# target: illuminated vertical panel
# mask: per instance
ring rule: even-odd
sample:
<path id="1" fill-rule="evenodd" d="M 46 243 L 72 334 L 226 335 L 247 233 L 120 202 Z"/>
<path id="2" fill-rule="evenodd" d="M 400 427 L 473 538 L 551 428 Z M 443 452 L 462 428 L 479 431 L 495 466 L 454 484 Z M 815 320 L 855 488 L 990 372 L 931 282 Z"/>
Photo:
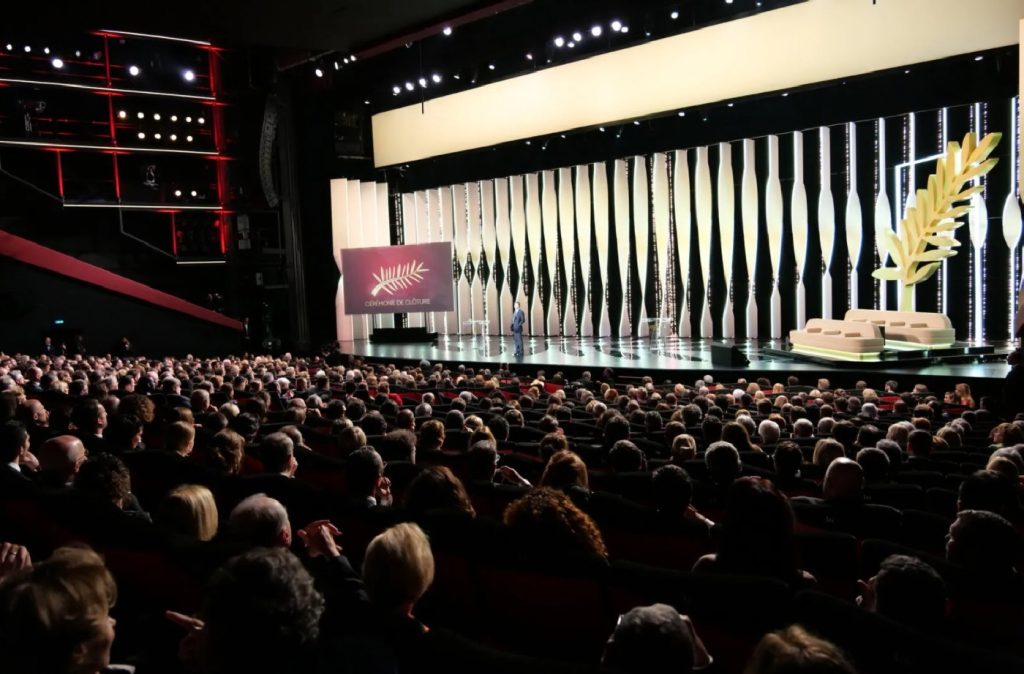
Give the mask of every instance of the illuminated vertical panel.
<path id="1" fill-rule="evenodd" d="M 511 286 L 507 270 L 510 263 L 510 245 L 511 241 L 509 193 L 510 179 L 504 178 L 494 180 L 495 204 L 495 230 L 497 259 L 491 262 L 492 272 L 492 278 L 495 273 L 496 265 L 500 263 L 504 272 L 504 277 L 498 293 L 498 299 L 495 312 L 491 318 L 491 333 L 501 335 L 505 334 L 505 323 L 510 321 L 512 314 L 512 307 L 513 297 L 511 291 Z"/>
<path id="2" fill-rule="evenodd" d="M 879 118 L 877 128 L 878 193 L 875 200 L 874 215 L 875 241 L 879 256 L 879 267 L 885 267 L 890 257 L 888 246 L 884 238 L 884 231 L 892 231 L 892 212 L 887 191 L 886 134 L 886 118 Z M 887 282 L 883 280 L 877 280 L 879 299 L 878 307 L 882 310 L 887 310 Z"/>
<path id="3" fill-rule="evenodd" d="M 544 335 L 545 317 L 542 299 L 540 281 L 537 277 L 537 271 L 540 267 L 540 259 L 542 251 L 542 222 L 541 211 L 540 178 L 539 174 L 533 173 L 526 176 L 526 205 L 527 241 L 519 259 L 525 259 L 527 249 L 534 265 L 528 267 L 524 266 L 522 272 L 528 273 L 531 280 L 532 290 L 529 304 L 530 308 L 530 335 Z"/>
<path id="4" fill-rule="evenodd" d="M 637 336 L 648 336 L 649 326 L 646 320 L 647 316 L 646 302 L 649 255 L 650 219 L 649 183 L 646 157 L 636 156 L 633 160 L 633 217 L 635 237 L 633 243 L 633 255 L 637 262 L 639 274 L 639 288 L 632 293 L 633 305 L 632 312 L 638 315 L 638 323 L 633 334 Z"/>
<path id="5" fill-rule="evenodd" d="M 607 166 L 603 161 L 590 166 L 593 208 L 594 234 L 596 245 L 597 257 L 594 261 L 595 276 L 601 280 L 601 290 L 607 294 L 607 282 L 610 263 L 609 236 L 612 220 L 610 216 Z M 604 297 L 598 297 L 591 289 L 591 303 L 600 314 L 598 320 L 598 336 L 605 337 L 612 335 L 608 304 Z"/>
<path id="6" fill-rule="evenodd" d="M 657 253 L 658 275 L 657 301 L 656 308 L 658 318 L 670 318 L 674 315 L 668 304 L 669 292 L 669 283 L 671 279 L 669 250 L 670 236 L 670 198 L 667 153 L 656 153 L 653 158 L 653 169 L 651 175 L 654 235 Z M 658 326 L 661 333 L 666 334 L 672 330 L 665 330 Z"/>
<path id="7" fill-rule="evenodd" d="M 419 191 L 409 194 L 402 194 L 402 229 L 404 245 L 414 245 L 419 243 L 419 235 L 422 225 L 424 200 L 426 192 Z M 423 313 L 413 312 L 408 314 L 407 323 L 408 327 L 424 327 Z"/>
<path id="8" fill-rule="evenodd" d="M 1017 270 L 1017 249 L 1019 245 L 1022 231 L 1021 213 L 1017 189 L 1018 181 L 1018 145 L 1016 136 L 1018 129 L 1018 96 L 1010 99 L 1010 136 L 1009 153 L 1010 157 L 1009 192 L 1004 203 L 1001 217 L 1003 238 L 1008 248 L 1008 275 L 1010 304 L 1008 330 L 1008 335 L 1013 338 L 1016 318 Z"/>
<path id="9" fill-rule="evenodd" d="M 743 158 L 743 171 L 741 179 L 741 211 L 744 245 L 744 255 L 748 280 L 746 299 L 746 337 L 752 339 L 758 338 L 758 314 L 755 291 L 755 281 L 757 273 L 759 205 L 756 169 L 756 149 L 755 140 L 745 138 L 742 142 Z"/>
<path id="10" fill-rule="evenodd" d="M 559 239 L 562 248 L 557 258 L 561 262 L 566 281 L 566 291 L 562 298 L 560 335 L 572 337 L 577 335 L 576 307 L 574 295 L 574 265 L 576 249 L 575 218 L 575 199 L 573 189 L 573 173 L 571 168 L 565 167 L 558 170 L 558 179 Z"/>
<path id="11" fill-rule="evenodd" d="M 339 274 L 335 298 L 336 337 L 339 341 L 352 339 L 353 326 L 351 317 L 346 313 L 344 303 L 344 289 L 345 271 L 341 263 L 341 250 L 348 247 L 349 215 L 349 191 L 347 179 L 332 179 L 330 182 L 331 206 L 332 252 Z"/>
<path id="12" fill-rule="evenodd" d="M 468 333 L 468 326 L 464 323 L 472 318 L 471 307 L 471 287 L 466 276 L 466 268 L 467 260 L 471 259 L 468 236 L 469 214 L 468 190 L 466 184 L 457 184 L 452 186 L 452 204 L 455 250 L 455 258 L 458 262 L 460 272 L 456 282 L 456 301 L 457 311 L 453 328 L 453 333 L 464 334 Z"/>
<path id="13" fill-rule="evenodd" d="M 780 280 L 783 239 L 783 218 L 784 206 L 780 175 L 779 140 L 777 136 L 771 135 L 767 137 L 768 149 L 768 174 L 765 189 L 765 203 L 766 229 L 769 252 L 772 268 L 771 323 L 771 339 L 779 339 L 783 335 L 781 305 Z"/>
<path id="14" fill-rule="evenodd" d="M 985 266 L 984 261 L 984 250 L 988 232 L 988 215 L 984 191 L 971 197 L 971 209 L 968 215 L 968 224 L 973 253 L 972 288 L 973 310 L 970 316 L 973 327 L 973 338 L 976 343 L 982 343 L 985 337 L 984 326 L 985 302 L 984 289 Z M 983 137 L 985 129 L 982 103 L 976 103 L 973 107 L 973 131 L 979 138 Z M 974 186 L 986 186 L 986 181 L 982 176 L 972 180 Z"/>
<path id="15" fill-rule="evenodd" d="M 718 143 L 719 162 L 717 175 L 718 215 L 719 239 L 725 285 L 725 298 L 723 309 L 721 333 L 723 338 L 733 338 L 735 334 L 735 325 L 733 313 L 733 268 L 735 225 L 735 191 L 733 177 L 731 143 Z"/>
<path id="16" fill-rule="evenodd" d="M 690 270 L 691 238 L 692 219 L 691 214 L 691 191 L 688 160 L 688 152 L 684 150 L 674 152 L 673 191 L 673 205 L 675 220 L 676 255 L 679 262 L 679 271 L 682 282 L 681 286 L 682 300 L 677 334 L 681 337 L 689 338 L 691 334 L 689 299 L 689 293 L 691 289 Z"/>
<path id="17" fill-rule="evenodd" d="M 439 188 L 426 190 L 427 212 L 427 219 L 424 224 L 426 229 L 426 242 L 435 242 L 440 241 L 441 201 Z M 427 330 L 430 332 L 439 332 L 438 323 L 439 312 L 428 312 L 425 317 Z"/>
<path id="18" fill-rule="evenodd" d="M 513 298 L 513 302 L 520 301 L 525 314 L 529 317 L 530 311 L 530 303 L 524 289 L 523 274 L 523 264 L 526 254 L 527 219 L 526 214 L 526 188 L 524 176 L 517 175 L 511 177 L 509 181 L 509 210 L 511 241 L 511 246 L 507 263 L 507 268 L 510 275 L 514 272 L 517 280 L 516 284 L 510 288 Z"/>
<path id="19" fill-rule="evenodd" d="M 366 245 L 363 241 L 364 218 L 363 213 L 362 189 L 359 181 L 352 180 L 348 181 L 349 196 L 348 202 L 349 212 L 349 248 L 363 247 Z M 352 339 L 366 339 L 369 334 L 367 315 L 352 314 L 353 328 Z"/>
<path id="20" fill-rule="evenodd" d="M 581 279 L 579 284 L 581 295 L 576 299 L 580 317 L 580 336 L 593 336 L 593 307 L 590 300 L 591 290 L 591 252 L 593 213 L 589 165 L 579 165 L 574 168 L 575 190 L 574 188 L 575 201 L 574 205 L 577 246 L 579 251 Z"/>
<path id="21" fill-rule="evenodd" d="M 856 124 L 850 121 L 847 125 L 847 163 L 846 170 L 848 181 L 847 199 L 845 210 L 845 233 L 850 266 L 849 293 L 849 308 L 859 308 L 859 289 L 858 270 L 863 239 L 863 219 L 857 184 L 857 151 Z"/>
<path id="22" fill-rule="evenodd" d="M 455 195 L 453 186 L 447 186 L 438 189 L 439 211 L 439 233 L 438 240 L 452 243 L 452 273 L 455 268 L 454 263 L 457 258 L 457 244 L 454 238 L 455 230 Z M 453 310 L 446 312 L 438 312 L 435 316 L 435 324 L 440 334 L 447 336 L 459 333 L 457 320 L 458 310 L 458 280 L 453 277 L 451 282 L 453 286 Z"/>
<path id="23" fill-rule="evenodd" d="M 374 230 L 376 234 L 374 246 L 392 246 L 389 206 L 388 185 L 382 182 L 374 183 L 376 200 L 376 222 Z M 384 328 L 395 328 L 395 315 L 391 313 L 379 314 L 379 321 L 377 325 Z"/>
<path id="24" fill-rule="evenodd" d="M 496 250 L 496 237 L 494 181 L 490 180 L 480 181 L 481 209 L 481 221 L 483 254 L 489 273 L 484 286 L 484 312 L 482 316 L 489 321 L 488 328 L 490 334 L 497 334 L 498 320 L 498 287 L 495 273 L 497 257 Z"/>
<path id="25" fill-rule="evenodd" d="M 831 319 L 833 314 L 832 283 L 831 269 L 832 265 L 836 230 L 835 207 L 831 187 L 831 135 L 829 127 L 821 126 L 819 130 L 819 182 L 820 188 L 817 209 L 817 221 L 819 238 L 823 261 L 822 280 L 822 318 Z"/>
<path id="26" fill-rule="evenodd" d="M 471 315 L 472 320 L 480 320 L 484 318 L 484 292 L 482 279 L 479 270 L 479 265 L 483 248 L 482 227 L 482 210 L 481 183 L 474 181 L 467 184 L 468 206 L 467 211 L 469 223 L 468 240 L 468 247 L 466 259 L 466 264 L 472 266 L 472 272 L 470 281 Z"/>
<path id="27" fill-rule="evenodd" d="M 560 335 L 559 316 L 559 309 L 556 305 L 554 286 L 556 282 L 556 265 L 558 225 L 558 207 L 555 171 L 549 170 L 541 173 L 541 200 L 544 255 L 538 266 L 538 281 L 546 276 L 548 280 L 544 289 L 542 320 L 545 326 L 545 334 L 551 336 Z"/>
<path id="28" fill-rule="evenodd" d="M 803 329 L 806 322 L 806 296 L 805 275 L 808 246 L 808 208 L 806 190 L 804 183 L 804 164 L 803 133 L 799 131 L 793 133 L 794 173 L 794 180 L 791 192 L 791 218 L 792 234 L 798 279 L 796 291 L 796 324 L 798 329 Z"/>
<path id="29" fill-rule="evenodd" d="M 620 338 L 630 333 L 630 319 L 628 311 L 628 280 L 630 272 L 629 258 L 630 240 L 630 211 L 627 162 L 623 160 L 615 160 L 614 165 L 613 183 L 614 217 L 613 221 L 617 245 L 617 263 L 623 296 L 622 309 L 618 318 L 618 329 L 613 328 L 612 334 Z"/>
<path id="30" fill-rule="evenodd" d="M 704 290 L 703 304 L 701 308 L 700 337 L 710 339 L 713 335 L 713 324 L 710 310 L 711 300 L 711 266 L 712 226 L 713 222 L 712 185 L 707 146 L 703 146 L 696 149 L 694 192 L 698 240 L 698 250 Z"/>

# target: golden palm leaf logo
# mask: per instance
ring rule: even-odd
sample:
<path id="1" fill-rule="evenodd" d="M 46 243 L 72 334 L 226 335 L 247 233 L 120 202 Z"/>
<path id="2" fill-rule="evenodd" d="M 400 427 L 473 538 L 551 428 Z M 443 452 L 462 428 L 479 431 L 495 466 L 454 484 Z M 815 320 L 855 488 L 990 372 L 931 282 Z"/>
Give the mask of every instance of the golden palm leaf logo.
<path id="1" fill-rule="evenodd" d="M 930 278 L 939 268 L 943 260 L 956 254 L 955 248 L 960 245 L 952 233 L 965 223 L 957 220 L 971 209 L 970 203 L 956 205 L 970 199 L 984 189 L 981 185 L 966 186 L 969 182 L 986 174 L 995 166 L 997 160 L 988 158 L 1002 137 L 1000 133 L 987 134 L 979 143 L 973 133 L 967 133 L 961 145 L 951 141 L 944 156 L 938 159 L 935 172 L 928 178 L 927 189 L 916 190 L 916 206 L 908 208 L 899 228 L 899 234 L 887 228 L 882 229 L 877 239 L 881 251 L 889 253 L 896 266 L 876 269 L 872 274 L 875 278 L 887 281 L 899 281 L 902 285 L 900 308 L 909 307 L 913 286 Z"/>
<path id="2" fill-rule="evenodd" d="M 423 273 L 431 270 L 424 267 L 422 262 L 412 261 L 407 263 L 390 267 L 381 267 L 378 273 L 372 274 L 376 284 L 371 291 L 371 296 L 377 296 L 382 290 L 390 296 L 398 291 L 412 286 L 423 281 Z"/>

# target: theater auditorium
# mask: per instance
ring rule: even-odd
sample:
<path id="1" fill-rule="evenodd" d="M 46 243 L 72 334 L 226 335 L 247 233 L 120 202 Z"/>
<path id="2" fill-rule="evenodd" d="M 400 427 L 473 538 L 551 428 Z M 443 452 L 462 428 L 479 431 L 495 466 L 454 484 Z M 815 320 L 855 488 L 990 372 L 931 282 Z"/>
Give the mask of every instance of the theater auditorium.
<path id="1" fill-rule="evenodd" d="M 1000 674 L 1024 671 L 1024 284 L 1020 101 L 1024 0 L 243 0 L 11 4 L 0 23 L 0 673 L 9 674 Z"/>

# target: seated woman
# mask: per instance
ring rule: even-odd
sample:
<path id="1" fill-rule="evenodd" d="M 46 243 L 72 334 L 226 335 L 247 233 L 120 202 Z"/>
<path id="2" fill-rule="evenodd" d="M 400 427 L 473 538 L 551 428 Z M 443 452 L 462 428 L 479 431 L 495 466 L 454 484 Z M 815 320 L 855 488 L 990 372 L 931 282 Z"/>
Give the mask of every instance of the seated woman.
<path id="1" fill-rule="evenodd" d="M 108 614 L 116 599 L 116 588 L 113 578 L 98 555 L 90 549 L 65 547 L 57 549 L 48 560 L 5 576 L 0 586 L 0 650 L 3 654 L 3 671 L 9 674 L 94 674 L 110 666 L 110 651 L 115 635 L 115 620 Z"/>
<path id="2" fill-rule="evenodd" d="M 459 512 L 473 518 L 476 514 L 462 482 L 446 466 L 431 466 L 418 474 L 410 483 L 405 493 L 404 504 L 406 511 L 415 518 L 433 511 Z"/>
<path id="3" fill-rule="evenodd" d="M 206 487 L 199 485 L 181 485 L 169 492 L 156 511 L 156 524 L 166 533 L 184 539 L 201 542 L 211 541 L 216 535 L 218 530 L 218 511 L 212 492 Z"/>
<path id="4" fill-rule="evenodd" d="M 608 554 L 601 534 L 593 520 L 575 505 L 565 493 L 556 489 L 540 487 L 510 504 L 504 513 L 504 523 L 513 537 L 515 551 L 527 561 L 535 562 L 542 561 L 546 567 L 555 566 L 575 567 L 580 563 L 606 562 Z"/>
<path id="5" fill-rule="evenodd" d="M 718 553 L 702 556 L 693 567 L 694 572 L 730 573 L 777 578 L 796 587 L 803 587 L 816 583 L 813 576 L 797 567 L 794 533 L 794 515 L 789 501 L 769 480 L 758 477 L 741 477 L 732 484 L 724 517 Z"/>

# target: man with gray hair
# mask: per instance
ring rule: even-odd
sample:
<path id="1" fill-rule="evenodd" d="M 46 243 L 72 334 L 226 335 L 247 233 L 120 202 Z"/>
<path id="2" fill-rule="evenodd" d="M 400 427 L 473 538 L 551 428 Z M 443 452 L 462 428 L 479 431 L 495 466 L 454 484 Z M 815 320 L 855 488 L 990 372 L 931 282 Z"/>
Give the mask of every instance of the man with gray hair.
<path id="1" fill-rule="evenodd" d="M 781 430 L 778 424 L 774 421 L 765 418 L 758 426 L 758 434 L 762 440 L 763 446 L 772 446 L 776 445 L 781 437 Z"/>
<path id="2" fill-rule="evenodd" d="M 278 547 L 289 548 L 292 541 L 292 530 L 287 511 L 282 503 L 261 493 L 250 496 L 241 501 L 231 512 L 228 525 L 230 536 L 249 547 Z"/>

